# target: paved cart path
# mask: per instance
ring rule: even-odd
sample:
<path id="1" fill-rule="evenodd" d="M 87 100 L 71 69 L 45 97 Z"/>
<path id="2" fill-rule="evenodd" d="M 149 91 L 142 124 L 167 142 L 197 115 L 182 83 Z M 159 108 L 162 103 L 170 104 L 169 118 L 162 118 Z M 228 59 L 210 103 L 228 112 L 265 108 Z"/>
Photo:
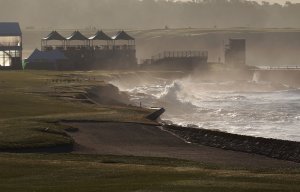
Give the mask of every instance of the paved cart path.
<path id="1" fill-rule="evenodd" d="M 100 154 L 123 155 L 145 156 L 158 157 L 167 157 L 191 160 L 206 163 L 210 163 L 228 166 L 249 167 L 253 168 L 282 167 L 300 167 L 300 164 L 296 163 L 274 159 L 263 156 L 214 148 L 205 146 L 200 146 L 187 143 L 181 139 L 157 127 L 153 126 L 127 123 L 69 123 L 69 125 L 79 128 L 79 131 L 75 133 L 71 133 L 71 135 L 77 143 L 75 148 L 74 153 L 89 154 Z"/>

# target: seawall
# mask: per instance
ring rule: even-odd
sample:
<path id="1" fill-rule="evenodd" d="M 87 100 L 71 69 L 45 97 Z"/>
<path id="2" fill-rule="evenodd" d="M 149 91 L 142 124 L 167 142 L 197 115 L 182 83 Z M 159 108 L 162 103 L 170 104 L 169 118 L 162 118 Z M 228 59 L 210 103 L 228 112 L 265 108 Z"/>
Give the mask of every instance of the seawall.
<path id="1" fill-rule="evenodd" d="M 163 128 L 167 131 L 171 132 L 185 140 L 192 143 L 202 145 L 236 151 L 251 153 L 262 155 L 282 160 L 294 161 L 300 163 L 300 142 L 289 141 L 274 139 L 270 139 L 258 137 L 246 136 L 216 131 L 194 128 L 182 127 L 174 125 L 164 125 Z"/>

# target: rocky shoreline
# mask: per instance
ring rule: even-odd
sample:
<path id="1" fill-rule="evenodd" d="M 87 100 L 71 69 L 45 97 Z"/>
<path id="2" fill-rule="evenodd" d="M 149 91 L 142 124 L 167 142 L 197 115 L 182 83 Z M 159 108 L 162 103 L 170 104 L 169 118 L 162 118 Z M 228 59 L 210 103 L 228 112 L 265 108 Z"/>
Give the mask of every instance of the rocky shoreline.
<path id="1" fill-rule="evenodd" d="M 295 162 L 300 163 L 300 142 L 286 141 L 285 140 L 271 139 L 233 134 L 217 131 L 198 128 L 194 128 L 184 127 L 173 125 L 163 125 L 163 129 L 174 134 L 188 142 L 195 144 L 203 145 L 213 147 L 229 150 L 237 151 L 256 154 L 263 155 L 265 156 L 282 160 L 294 161 Z"/>

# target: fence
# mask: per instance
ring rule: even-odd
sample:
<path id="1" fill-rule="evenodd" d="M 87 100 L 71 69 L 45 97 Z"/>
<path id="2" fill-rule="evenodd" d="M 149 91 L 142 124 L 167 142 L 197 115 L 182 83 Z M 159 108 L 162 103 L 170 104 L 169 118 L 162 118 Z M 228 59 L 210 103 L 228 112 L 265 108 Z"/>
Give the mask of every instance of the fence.
<path id="1" fill-rule="evenodd" d="M 152 56 L 151 60 L 154 61 L 155 61 L 167 58 L 193 58 L 202 57 L 207 58 L 208 56 L 208 52 L 206 51 L 165 51 L 163 52 L 158 54 L 154 56 Z"/>
<path id="2" fill-rule="evenodd" d="M 300 66 L 279 66 L 275 67 L 269 66 L 260 66 L 254 69 L 255 70 L 259 70 L 257 71 L 262 70 L 300 70 Z"/>

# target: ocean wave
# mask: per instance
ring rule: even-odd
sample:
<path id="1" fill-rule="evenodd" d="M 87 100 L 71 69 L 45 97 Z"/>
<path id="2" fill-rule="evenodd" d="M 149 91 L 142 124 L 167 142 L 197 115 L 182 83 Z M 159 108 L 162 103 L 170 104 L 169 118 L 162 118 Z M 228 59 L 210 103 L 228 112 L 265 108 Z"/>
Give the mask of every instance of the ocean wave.
<path id="1" fill-rule="evenodd" d="M 300 130 L 298 129 L 300 118 L 299 114 L 300 108 L 300 89 L 291 88 L 285 85 L 274 84 L 267 82 L 252 82 L 238 81 L 216 82 L 204 82 L 189 78 L 179 80 L 171 81 L 158 80 L 151 83 L 143 84 L 132 87 L 122 87 L 131 95 L 131 99 L 137 103 L 142 102 L 143 106 L 150 107 L 164 107 L 168 111 L 161 117 L 165 120 L 184 126 L 193 125 L 193 127 L 199 127 L 209 129 L 217 129 L 225 132 L 256 136 L 291 140 L 291 139 L 300 141 Z"/>

